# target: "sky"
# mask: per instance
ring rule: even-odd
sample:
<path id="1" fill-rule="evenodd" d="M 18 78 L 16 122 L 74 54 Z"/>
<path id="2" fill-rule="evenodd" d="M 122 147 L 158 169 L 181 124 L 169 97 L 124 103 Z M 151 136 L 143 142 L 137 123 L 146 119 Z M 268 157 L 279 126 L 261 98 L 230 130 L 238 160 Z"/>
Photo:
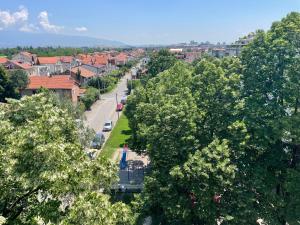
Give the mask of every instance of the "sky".
<path id="1" fill-rule="evenodd" d="M 185 42 L 192 40 L 200 42 L 205 41 L 230 43 L 252 31 L 259 29 L 268 30 L 273 21 L 278 21 L 292 11 L 300 12 L 300 0 L 82 0 L 0 0 L 0 30 L 18 30 L 22 32 L 42 32 L 72 35 L 82 35 L 120 41 L 132 45 L 159 44 L 171 44 Z"/>

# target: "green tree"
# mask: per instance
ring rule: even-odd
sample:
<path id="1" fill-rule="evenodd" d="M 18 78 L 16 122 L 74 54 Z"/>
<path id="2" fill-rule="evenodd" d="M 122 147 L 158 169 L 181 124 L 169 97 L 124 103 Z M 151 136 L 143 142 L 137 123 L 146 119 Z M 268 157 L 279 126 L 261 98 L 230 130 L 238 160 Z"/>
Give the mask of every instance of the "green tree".
<path id="1" fill-rule="evenodd" d="M 80 144 L 78 136 L 80 132 L 73 118 L 68 111 L 57 106 L 55 99 L 45 93 L 41 93 L 30 97 L 25 97 L 20 100 L 9 100 L 7 104 L 0 105 L 0 180 L 0 208 L 1 222 L 5 218 L 7 224 L 39 224 L 43 223 L 60 224 L 131 224 L 130 211 L 124 204 L 110 202 L 108 193 L 110 188 L 116 181 L 116 166 L 101 157 L 91 161 Z M 127 212 L 127 215 L 119 215 L 119 212 Z"/>
<path id="2" fill-rule="evenodd" d="M 81 99 L 81 100 L 84 104 L 86 109 L 89 110 L 90 110 L 91 107 L 93 103 L 97 100 L 99 96 L 99 92 L 96 88 L 90 87 L 88 89 L 87 87 L 85 94 L 84 92 L 84 96 Z"/>
<path id="3" fill-rule="evenodd" d="M 6 101 L 5 98 L 10 97 L 14 94 L 13 89 L 11 84 L 11 80 L 10 82 L 9 77 L 5 69 L 1 66 L 0 67 L 0 102 L 4 102 Z"/>
<path id="4" fill-rule="evenodd" d="M 161 72 L 170 68 L 175 64 L 177 60 L 176 60 L 175 56 L 171 54 L 168 50 L 164 49 L 151 55 L 150 60 L 147 66 L 148 70 L 148 75 L 149 73 L 150 77 L 154 77 L 155 76 Z"/>
<path id="5" fill-rule="evenodd" d="M 252 178 L 249 184 L 256 185 L 255 190 L 262 194 L 261 198 L 266 198 L 265 205 L 261 205 L 267 209 L 263 218 L 272 224 L 296 224 L 300 217 L 299 210 L 296 212 L 293 207 L 295 203 L 295 199 L 300 199 L 299 192 L 294 188 L 299 188 L 299 184 L 294 183 L 299 175 L 299 160 L 298 155 L 300 151 L 299 144 L 299 114 L 298 110 L 299 104 L 299 90 L 300 86 L 299 79 L 299 56 L 298 52 L 300 45 L 299 39 L 300 35 L 300 13 L 291 13 L 279 22 L 273 24 L 270 31 L 266 32 L 259 31 L 254 41 L 244 49 L 242 56 L 242 64 L 244 65 L 243 76 L 244 76 L 242 93 L 245 98 L 245 122 L 250 135 L 249 146 L 251 146 L 251 160 L 255 160 L 259 163 L 253 164 L 248 176 Z M 259 170 L 261 176 L 251 176 Z M 274 207 L 266 207 L 270 205 Z"/>
<path id="6" fill-rule="evenodd" d="M 23 70 L 14 70 L 10 72 L 9 73 L 9 79 L 11 83 L 11 85 L 14 90 L 15 96 L 12 97 L 16 98 L 21 98 L 20 91 L 26 88 L 29 82 L 27 73 Z"/>
<path id="7" fill-rule="evenodd" d="M 21 97 L 20 92 L 20 90 L 25 89 L 28 83 L 28 76 L 26 72 L 22 70 L 16 70 L 7 72 L 3 67 L 0 67 L 0 102 L 6 102 L 5 98 L 15 98 L 17 99 Z"/>

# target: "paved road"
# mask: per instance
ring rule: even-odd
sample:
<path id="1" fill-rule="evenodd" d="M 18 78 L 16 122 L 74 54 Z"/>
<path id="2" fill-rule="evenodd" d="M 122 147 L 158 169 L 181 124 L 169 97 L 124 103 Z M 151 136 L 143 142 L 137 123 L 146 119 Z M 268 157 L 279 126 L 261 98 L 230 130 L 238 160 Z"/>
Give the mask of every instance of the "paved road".
<path id="1" fill-rule="evenodd" d="M 101 99 L 94 103 L 90 111 L 86 111 L 85 114 L 86 120 L 86 124 L 97 132 L 102 130 L 103 126 L 104 123 L 108 120 L 112 120 L 114 124 L 115 125 L 118 118 L 118 114 L 116 111 L 116 95 L 117 93 L 117 98 L 119 103 L 121 99 L 121 97 L 125 95 L 127 91 L 127 79 L 130 79 L 131 74 L 127 73 L 120 81 L 117 86 L 112 92 L 104 94 L 101 95 Z M 108 137 L 110 132 L 105 132 L 105 135 L 106 141 Z"/>

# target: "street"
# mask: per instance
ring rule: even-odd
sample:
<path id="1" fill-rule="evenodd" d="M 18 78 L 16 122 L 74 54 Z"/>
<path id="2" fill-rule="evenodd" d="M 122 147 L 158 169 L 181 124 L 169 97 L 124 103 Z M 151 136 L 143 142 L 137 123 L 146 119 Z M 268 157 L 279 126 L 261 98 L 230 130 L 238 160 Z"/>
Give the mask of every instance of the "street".
<path id="1" fill-rule="evenodd" d="M 108 120 L 112 120 L 113 122 L 113 126 L 115 125 L 118 119 L 118 114 L 116 111 L 116 93 L 117 95 L 118 102 L 120 102 L 122 96 L 126 95 L 127 87 L 127 79 L 130 79 L 130 73 L 127 73 L 119 82 L 114 90 L 108 93 L 103 94 L 101 95 L 101 99 L 94 103 L 90 111 L 86 111 L 85 113 L 86 121 L 85 120 L 86 125 L 93 129 L 97 132 L 102 131 L 103 126 L 106 121 Z M 106 140 L 108 139 L 110 132 L 104 132 L 104 133 Z"/>

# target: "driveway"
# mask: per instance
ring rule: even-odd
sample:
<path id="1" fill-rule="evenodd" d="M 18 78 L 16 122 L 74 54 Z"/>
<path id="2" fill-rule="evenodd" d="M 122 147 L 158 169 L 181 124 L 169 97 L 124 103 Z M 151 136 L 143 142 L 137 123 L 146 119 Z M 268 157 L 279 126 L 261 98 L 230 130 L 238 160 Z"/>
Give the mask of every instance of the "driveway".
<path id="1" fill-rule="evenodd" d="M 111 120 L 113 121 L 113 125 L 115 125 L 117 120 L 118 120 L 118 114 L 116 111 L 116 96 L 118 100 L 119 103 L 120 101 L 122 96 L 126 95 L 127 89 L 127 79 L 131 79 L 131 76 L 128 72 L 119 82 L 117 86 L 114 90 L 109 93 L 103 94 L 101 95 L 101 99 L 94 103 L 90 110 L 85 112 L 86 121 L 85 122 L 89 127 L 95 130 L 95 132 L 102 131 L 103 125 L 107 120 Z M 105 137 L 107 141 L 107 139 L 110 133 L 111 132 L 104 132 Z"/>

